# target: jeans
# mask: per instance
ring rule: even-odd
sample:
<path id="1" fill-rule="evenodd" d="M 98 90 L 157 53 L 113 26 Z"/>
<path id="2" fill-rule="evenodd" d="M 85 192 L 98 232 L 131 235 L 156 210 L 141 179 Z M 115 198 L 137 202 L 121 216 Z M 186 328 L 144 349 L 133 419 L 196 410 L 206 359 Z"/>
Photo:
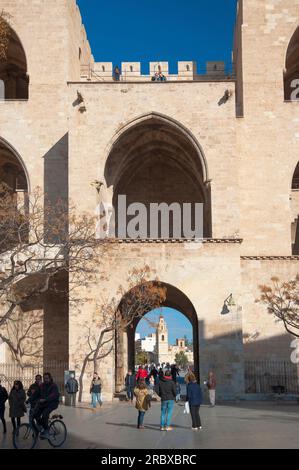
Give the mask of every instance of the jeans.
<path id="1" fill-rule="evenodd" d="M 145 412 L 141 411 L 139 411 L 138 418 L 138 428 L 143 425 L 144 418 L 145 414 Z"/>
<path id="2" fill-rule="evenodd" d="M 173 412 L 174 404 L 174 400 L 167 400 L 161 402 L 161 427 L 168 427 L 170 426 Z"/>
<path id="3" fill-rule="evenodd" d="M 102 404 L 101 393 L 96 393 L 92 392 L 92 404 L 93 408 L 96 408 L 98 402 L 101 406 Z"/>
<path id="4" fill-rule="evenodd" d="M 190 406 L 190 412 L 192 420 L 192 426 L 193 428 L 197 428 L 201 427 L 201 421 L 199 413 L 200 407 L 201 406 Z"/>
<path id="5" fill-rule="evenodd" d="M 132 401 L 133 401 L 134 393 L 134 387 L 129 387 L 128 385 L 127 390 L 127 398 Z"/>

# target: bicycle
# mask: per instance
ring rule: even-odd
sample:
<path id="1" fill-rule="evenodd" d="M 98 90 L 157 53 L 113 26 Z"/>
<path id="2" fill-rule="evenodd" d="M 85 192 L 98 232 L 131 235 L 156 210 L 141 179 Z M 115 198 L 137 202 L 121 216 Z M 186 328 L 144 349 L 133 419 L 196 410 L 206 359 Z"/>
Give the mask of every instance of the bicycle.
<path id="1" fill-rule="evenodd" d="M 49 444 L 54 448 L 58 448 L 62 446 L 66 440 L 67 436 L 67 429 L 63 421 L 63 416 L 59 415 L 54 415 L 49 418 L 49 426 L 48 431 L 50 437 L 44 438 L 40 435 L 43 428 L 36 423 L 34 425 L 29 423 L 25 423 L 20 426 L 14 431 L 13 436 L 13 444 L 15 449 L 34 449 L 37 443 L 38 437 L 43 440 L 48 440 Z"/>

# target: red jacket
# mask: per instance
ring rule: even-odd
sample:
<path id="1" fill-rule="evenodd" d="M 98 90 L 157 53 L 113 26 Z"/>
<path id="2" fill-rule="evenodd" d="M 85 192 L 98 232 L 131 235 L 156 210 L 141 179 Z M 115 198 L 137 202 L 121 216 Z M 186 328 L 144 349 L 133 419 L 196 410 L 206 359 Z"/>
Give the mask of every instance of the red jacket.
<path id="1" fill-rule="evenodd" d="M 137 382 L 140 378 L 144 379 L 147 379 L 148 378 L 148 374 L 146 370 L 144 369 L 138 369 L 138 371 L 136 375 L 136 378 Z"/>

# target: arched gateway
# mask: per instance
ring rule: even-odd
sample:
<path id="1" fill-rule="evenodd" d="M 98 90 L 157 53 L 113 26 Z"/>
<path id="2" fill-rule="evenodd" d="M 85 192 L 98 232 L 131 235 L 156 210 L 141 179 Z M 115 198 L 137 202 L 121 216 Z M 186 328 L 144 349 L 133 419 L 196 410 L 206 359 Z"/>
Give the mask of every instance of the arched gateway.
<path id="1" fill-rule="evenodd" d="M 183 204 L 188 203 L 195 207 L 195 204 L 203 204 L 203 237 L 211 237 L 211 198 L 207 164 L 203 151 L 192 133 L 176 120 L 155 112 L 151 112 L 134 119 L 128 123 L 119 130 L 110 144 L 104 174 L 107 187 L 113 189 L 113 195 L 112 204 L 117 214 L 118 208 L 119 196 L 126 195 L 126 208 L 131 204 L 142 203 L 148 211 L 151 203 L 171 205 L 176 202 L 182 210 Z M 161 237 L 161 229 L 158 227 L 158 236 L 154 237 L 150 235 L 151 231 L 148 223 L 146 232 L 142 238 L 187 238 L 180 229 L 179 235 L 175 235 L 174 225 L 170 224 L 169 237 Z M 120 238 L 127 238 L 120 234 L 119 226 L 116 220 L 116 236 Z M 194 227 L 195 214 L 193 210 L 191 217 L 192 224 Z"/>
<path id="2" fill-rule="evenodd" d="M 128 368 L 134 368 L 135 364 L 135 335 L 136 329 L 142 317 L 138 317 L 125 333 L 119 333 L 116 338 L 115 351 L 115 392 L 119 392 L 123 389 L 124 377 Z M 164 307 L 170 307 L 180 312 L 187 317 L 192 326 L 194 351 L 194 369 L 198 378 L 200 366 L 199 361 L 199 326 L 198 317 L 194 307 L 190 299 L 179 289 L 172 285 L 162 282 L 161 285 L 166 288 L 166 298 L 163 304 Z M 146 310 L 143 315 L 148 313 Z"/>

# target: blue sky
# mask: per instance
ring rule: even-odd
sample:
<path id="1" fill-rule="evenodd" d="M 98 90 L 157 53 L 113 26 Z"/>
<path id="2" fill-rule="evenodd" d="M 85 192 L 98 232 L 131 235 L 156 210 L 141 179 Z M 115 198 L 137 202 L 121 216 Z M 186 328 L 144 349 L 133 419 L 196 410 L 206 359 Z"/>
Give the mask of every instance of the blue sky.
<path id="1" fill-rule="evenodd" d="M 123 61 L 142 61 L 142 73 L 148 73 L 147 67 L 148 61 L 168 61 L 170 65 L 170 72 L 177 73 L 176 64 L 178 60 L 196 60 L 199 68 L 204 67 L 206 61 L 220 60 L 230 63 L 233 40 L 233 33 L 236 14 L 236 0 L 117 0 L 109 1 L 87 0 L 77 0 L 96 61 L 108 61 L 118 65 Z"/>
<path id="2" fill-rule="evenodd" d="M 189 340 L 192 340 L 192 328 L 191 324 L 187 318 L 183 314 L 176 310 L 169 308 L 164 307 L 160 309 L 154 310 L 145 316 L 139 323 L 137 327 L 136 332 L 141 334 L 141 337 L 143 337 L 150 333 L 155 332 L 155 328 L 151 326 L 145 318 L 147 318 L 152 322 L 158 323 L 160 314 L 162 313 L 165 319 L 168 328 L 169 344 L 175 344 L 176 339 L 184 337 L 185 334 Z"/>

